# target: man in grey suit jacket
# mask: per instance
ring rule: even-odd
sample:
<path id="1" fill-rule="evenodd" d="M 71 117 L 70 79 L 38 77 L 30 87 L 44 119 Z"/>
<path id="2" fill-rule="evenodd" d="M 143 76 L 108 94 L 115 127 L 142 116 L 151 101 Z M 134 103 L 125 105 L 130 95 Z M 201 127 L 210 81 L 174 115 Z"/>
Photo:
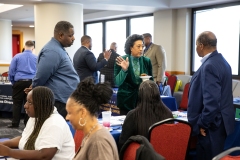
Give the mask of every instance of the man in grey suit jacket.
<path id="1" fill-rule="evenodd" d="M 111 50 L 107 51 L 104 52 L 104 59 L 98 62 L 97 63 L 96 58 L 94 55 L 91 51 L 92 45 L 92 40 L 90 36 L 85 35 L 81 38 L 81 42 L 82 46 L 78 49 L 73 58 L 74 67 L 78 74 L 80 78 L 80 82 L 81 81 L 87 77 L 92 76 L 94 79 L 95 83 L 98 83 L 98 76 L 97 72 L 107 64 L 109 59 L 111 55 Z"/>
<path id="2" fill-rule="evenodd" d="M 153 43 L 152 42 L 152 38 L 151 34 L 147 33 L 145 33 L 144 35 L 143 33 L 145 47 L 146 47 L 144 51 L 144 56 L 150 58 L 152 64 L 153 76 L 154 80 L 158 85 L 159 83 L 164 81 L 164 75 L 167 63 L 166 60 L 166 53 L 164 49 L 161 45 L 157 45 Z"/>

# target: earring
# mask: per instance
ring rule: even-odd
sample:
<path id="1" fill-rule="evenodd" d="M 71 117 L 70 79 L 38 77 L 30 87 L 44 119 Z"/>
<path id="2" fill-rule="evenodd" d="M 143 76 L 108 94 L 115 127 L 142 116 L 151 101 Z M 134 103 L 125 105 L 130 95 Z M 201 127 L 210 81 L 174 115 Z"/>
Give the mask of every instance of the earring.
<path id="1" fill-rule="evenodd" d="M 82 118 L 80 118 L 79 121 L 79 125 L 81 126 L 85 126 L 86 124 L 86 120 L 84 118 L 84 123 L 81 123 Z"/>

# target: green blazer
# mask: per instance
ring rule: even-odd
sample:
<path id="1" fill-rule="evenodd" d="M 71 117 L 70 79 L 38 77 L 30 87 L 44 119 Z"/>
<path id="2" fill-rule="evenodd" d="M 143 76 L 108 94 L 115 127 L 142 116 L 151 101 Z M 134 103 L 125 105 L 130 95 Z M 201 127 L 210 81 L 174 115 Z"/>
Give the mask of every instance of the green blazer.
<path id="1" fill-rule="evenodd" d="M 114 70 L 114 77 L 115 83 L 119 88 L 118 87 L 117 100 L 117 105 L 120 110 L 130 111 L 136 107 L 139 86 L 142 81 L 142 79 L 138 77 L 135 77 L 133 68 L 132 64 L 132 60 L 130 55 L 126 55 L 121 57 L 125 60 L 127 56 L 129 60 L 129 66 L 127 71 L 125 73 L 122 69 L 122 68 L 115 63 Z M 140 74 L 145 73 L 150 76 L 152 76 L 152 71 L 152 67 L 150 59 L 142 56 L 142 57 L 139 58 L 140 70 Z M 152 77 L 149 79 L 153 80 L 153 78 Z"/>

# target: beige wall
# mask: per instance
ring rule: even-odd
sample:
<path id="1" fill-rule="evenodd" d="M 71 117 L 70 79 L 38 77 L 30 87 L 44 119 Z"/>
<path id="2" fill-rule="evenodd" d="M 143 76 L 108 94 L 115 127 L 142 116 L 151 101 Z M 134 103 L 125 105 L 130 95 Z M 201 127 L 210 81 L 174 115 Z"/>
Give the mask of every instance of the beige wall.
<path id="1" fill-rule="evenodd" d="M 154 43 L 162 45 L 166 51 L 167 55 L 167 71 L 172 71 L 183 72 L 186 74 L 190 74 L 190 49 L 191 41 L 190 43 L 191 27 L 190 29 L 191 21 L 191 9 L 174 9 L 172 10 L 164 10 L 158 11 L 154 13 Z M 18 27 L 17 28 L 13 27 L 13 30 L 19 30 L 23 32 L 23 41 L 31 40 L 35 40 L 34 32 L 34 28 L 30 28 Z M 0 73 L 2 73 L 2 69 L 4 71 L 9 67 L 5 67 L 0 66 Z"/>
<path id="2" fill-rule="evenodd" d="M 166 51 L 167 59 L 167 71 L 170 71 L 183 72 L 186 74 L 190 74 L 190 37 L 191 31 L 190 27 L 191 17 L 190 19 L 191 11 L 188 9 L 174 9 L 172 10 L 164 10 L 158 11 L 154 13 L 154 43 L 158 44 L 163 46 Z"/>
<path id="3" fill-rule="evenodd" d="M 26 27 L 12 27 L 12 30 L 18 30 L 22 32 L 23 32 L 23 45 L 24 45 L 26 41 L 31 40 L 35 40 L 34 28 Z"/>
<path id="4" fill-rule="evenodd" d="M 1 74 L 9 70 L 9 66 L 4 64 L 1 64 L 0 67 L 0 74 Z"/>
<path id="5" fill-rule="evenodd" d="M 22 32 L 23 32 L 23 43 L 24 45 L 26 41 L 29 40 L 35 40 L 34 32 L 34 28 L 22 27 L 12 27 L 12 30 L 18 30 Z M 4 61 L 0 61 L 0 74 L 9 70 L 9 68 L 8 64 L 10 64 L 10 60 L 9 62 Z"/>

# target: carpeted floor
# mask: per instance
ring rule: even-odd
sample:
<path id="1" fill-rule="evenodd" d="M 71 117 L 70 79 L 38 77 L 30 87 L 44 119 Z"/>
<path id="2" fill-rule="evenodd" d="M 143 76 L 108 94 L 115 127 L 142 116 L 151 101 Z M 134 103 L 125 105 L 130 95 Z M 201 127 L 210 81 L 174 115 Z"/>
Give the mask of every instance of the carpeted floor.
<path id="1" fill-rule="evenodd" d="M 17 136 L 20 136 L 25 126 L 23 122 L 23 121 L 22 119 L 19 127 L 20 128 L 13 128 L 15 129 L 9 128 L 6 127 L 11 124 L 11 119 L 9 118 L 0 118 L 0 138 L 13 138 Z"/>

